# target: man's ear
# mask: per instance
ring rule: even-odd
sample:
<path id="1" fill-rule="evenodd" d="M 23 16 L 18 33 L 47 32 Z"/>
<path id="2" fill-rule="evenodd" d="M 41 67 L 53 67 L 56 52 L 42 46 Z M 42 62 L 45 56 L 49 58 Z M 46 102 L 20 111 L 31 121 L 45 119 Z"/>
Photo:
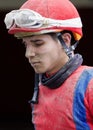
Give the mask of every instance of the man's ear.
<path id="1" fill-rule="evenodd" d="M 62 37 L 67 46 L 70 47 L 71 45 L 71 34 L 69 33 L 66 33 L 62 34 Z"/>

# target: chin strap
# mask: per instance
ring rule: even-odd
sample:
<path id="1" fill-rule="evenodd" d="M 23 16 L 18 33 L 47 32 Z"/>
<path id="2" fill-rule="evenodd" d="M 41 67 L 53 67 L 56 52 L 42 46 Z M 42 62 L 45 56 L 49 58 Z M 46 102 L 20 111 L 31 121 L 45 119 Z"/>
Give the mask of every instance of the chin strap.
<path id="1" fill-rule="evenodd" d="M 69 58 L 72 57 L 72 50 L 73 52 L 79 43 L 79 41 L 78 41 L 73 45 L 69 47 L 67 46 L 62 37 L 62 35 L 59 31 L 59 33 L 56 33 L 57 37 L 62 45 L 66 53 L 69 57 Z"/>

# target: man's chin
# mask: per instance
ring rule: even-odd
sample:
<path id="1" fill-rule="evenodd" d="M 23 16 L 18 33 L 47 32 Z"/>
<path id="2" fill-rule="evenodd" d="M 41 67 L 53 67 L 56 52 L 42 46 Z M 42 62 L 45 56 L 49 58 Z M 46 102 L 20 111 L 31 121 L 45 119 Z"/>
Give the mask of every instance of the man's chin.
<path id="1" fill-rule="evenodd" d="M 35 70 L 35 73 L 41 74 L 46 72 L 43 70 L 37 69 L 33 69 Z"/>

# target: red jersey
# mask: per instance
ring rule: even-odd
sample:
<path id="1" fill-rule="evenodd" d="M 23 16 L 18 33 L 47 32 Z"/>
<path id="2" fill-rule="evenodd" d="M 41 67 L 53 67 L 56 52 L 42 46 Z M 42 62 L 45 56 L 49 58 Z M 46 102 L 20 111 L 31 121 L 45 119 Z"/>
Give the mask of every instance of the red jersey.
<path id="1" fill-rule="evenodd" d="M 35 127 L 35 130 L 93 130 L 93 68 L 91 67 L 84 66 L 80 66 L 78 69 L 71 74 L 59 88 L 55 89 L 51 89 L 41 84 L 39 87 L 39 103 L 37 104 L 32 104 L 32 121 Z"/>

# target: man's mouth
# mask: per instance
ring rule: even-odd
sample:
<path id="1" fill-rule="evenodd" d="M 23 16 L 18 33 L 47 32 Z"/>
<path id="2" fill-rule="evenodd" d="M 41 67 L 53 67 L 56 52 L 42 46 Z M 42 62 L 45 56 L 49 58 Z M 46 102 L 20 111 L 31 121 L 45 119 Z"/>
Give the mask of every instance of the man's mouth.
<path id="1" fill-rule="evenodd" d="M 38 65 L 40 65 L 40 62 L 38 61 L 33 61 L 35 62 L 31 62 L 32 67 L 33 66 Z"/>

